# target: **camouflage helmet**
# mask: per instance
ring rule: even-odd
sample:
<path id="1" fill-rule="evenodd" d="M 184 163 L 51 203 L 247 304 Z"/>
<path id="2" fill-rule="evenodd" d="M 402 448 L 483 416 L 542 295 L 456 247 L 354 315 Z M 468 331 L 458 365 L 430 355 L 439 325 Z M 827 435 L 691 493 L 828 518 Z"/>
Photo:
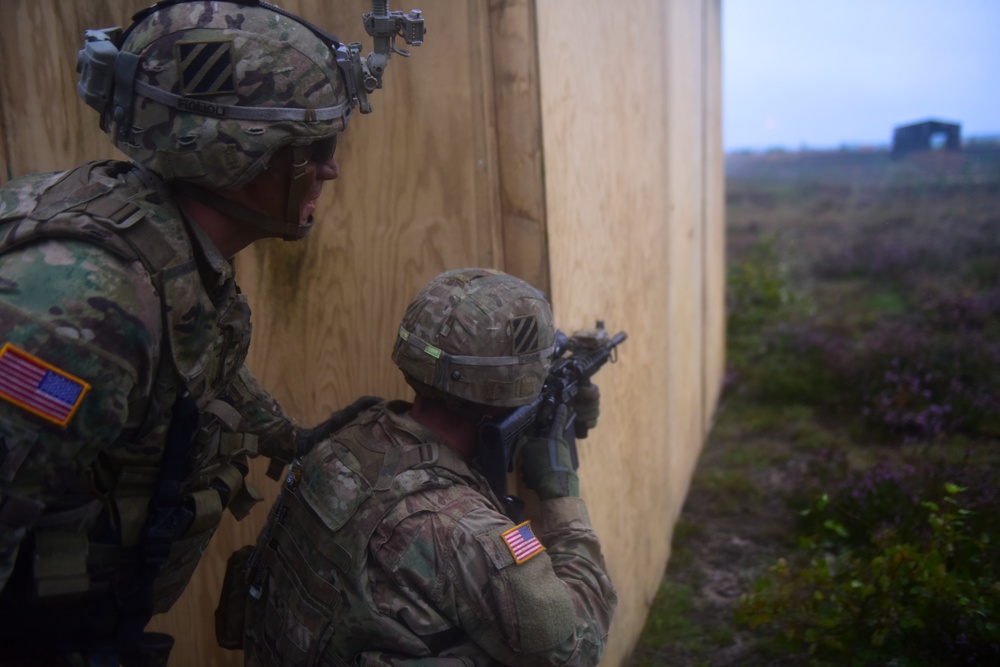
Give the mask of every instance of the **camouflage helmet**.
<path id="1" fill-rule="evenodd" d="M 102 126 L 125 154 L 167 180 L 177 180 L 214 190 L 239 186 L 263 171 L 276 150 L 286 146 L 301 146 L 331 139 L 345 127 L 352 110 L 337 57 L 338 41 L 295 16 L 270 4 L 235 0 L 166 1 L 137 14 L 133 24 L 118 40 L 120 52 L 114 53 L 114 88 L 102 111 Z M 80 93 L 91 106 L 101 108 L 85 95 L 84 73 Z M 102 31 L 88 31 L 88 43 L 99 38 Z"/>
<path id="2" fill-rule="evenodd" d="M 419 393 L 438 393 L 476 404 L 500 407 L 515 407 L 532 402 L 540 391 L 549 368 L 554 348 L 555 333 L 551 309 L 543 294 L 520 279 L 495 270 L 471 268 L 442 273 L 420 290 L 405 312 L 391 358 Z"/>

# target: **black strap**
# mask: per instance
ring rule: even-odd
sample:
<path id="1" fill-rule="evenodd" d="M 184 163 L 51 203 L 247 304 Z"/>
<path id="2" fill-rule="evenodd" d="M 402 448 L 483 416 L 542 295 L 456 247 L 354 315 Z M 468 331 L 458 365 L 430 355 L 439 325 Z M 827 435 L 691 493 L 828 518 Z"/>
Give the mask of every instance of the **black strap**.
<path id="1" fill-rule="evenodd" d="M 117 646 L 125 665 L 142 664 L 144 629 L 152 615 L 154 602 L 154 583 L 160 567 L 167 558 L 174 542 L 186 533 L 195 516 L 193 508 L 185 504 L 183 494 L 186 461 L 189 455 L 198 425 L 199 412 L 196 401 L 184 391 L 174 404 L 158 478 L 151 501 L 140 545 L 139 564 L 130 586 L 125 586 L 119 597 Z"/>

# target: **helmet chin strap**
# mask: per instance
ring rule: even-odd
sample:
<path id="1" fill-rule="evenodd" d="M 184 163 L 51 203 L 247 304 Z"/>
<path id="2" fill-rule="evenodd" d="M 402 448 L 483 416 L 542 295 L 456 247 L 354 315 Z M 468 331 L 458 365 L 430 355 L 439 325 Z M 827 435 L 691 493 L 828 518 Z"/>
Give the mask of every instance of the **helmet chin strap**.
<path id="1" fill-rule="evenodd" d="M 292 165 L 287 195 L 287 206 L 284 220 L 267 215 L 245 205 L 222 196 L 216 191 L 207 189 L 189 182 L 177 180 L 173 184 L 178 193 L 197 201 L 223 214 L 267 232 L 268 236 L 276 237 L 291 241 L 303 238 L 310 230 L 315 222 L 312 214 L 304 225 L 300 222 L 301 204 L 309 184 L 305 177 L 309 151 L 308 146 L 293 146 L 292 151 Z"/>
<path id="2" fill-rule="evenodd" d="M 286 227 L 294 227 L 295 239 L 300 239 L 309 231 L 314 223 L 312 214 L 305 225 L 300 224 L 301 207 L 309 185 L 306 175 L 306 169 L 309 163 L 310 146 L 297 145 L 292 147 L 292 165 L 289 185 L 287 194 Z"/>

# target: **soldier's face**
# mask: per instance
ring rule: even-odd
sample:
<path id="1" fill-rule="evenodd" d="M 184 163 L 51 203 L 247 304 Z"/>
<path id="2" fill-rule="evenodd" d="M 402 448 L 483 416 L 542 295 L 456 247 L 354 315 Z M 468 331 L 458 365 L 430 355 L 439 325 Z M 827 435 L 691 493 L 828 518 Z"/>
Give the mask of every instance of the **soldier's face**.
<path id="1" fill-rule="evenodd" d="M 336 144 L 336 135 L 334 137 L 316 142 L 311 147 L 306 172 L 302 178 L 306 178 L 310 186 L 302 202 L 299 203 L 300 217 L 299 224 L 306 224 L 310 216 L 314 213 L 317 201 L 321 193 L 323 185 L 326 181 L 335 180 L 339 175 L 339 167 L 335 158 Z"/>
<path id="2" fill-rule="evenodd" d="M 276 152 L 267 168 L 235 192 L 240 202 L 260 213 L 273 218 L 284 219 L 288 208 L 288 200 L 293 170 L 293 150 L 289 146 Z M 302 187 L 298 191 L 302 193 L 297 203 L 300 224 L 306 224 L 313 213 L 325 182 L 336 179 L 339 175 L 339 168 L 335 156 L 335 143 L 322 145 L 318 141 L 316 150 L 311 150 L 303 173 L 300 177 Z"/>

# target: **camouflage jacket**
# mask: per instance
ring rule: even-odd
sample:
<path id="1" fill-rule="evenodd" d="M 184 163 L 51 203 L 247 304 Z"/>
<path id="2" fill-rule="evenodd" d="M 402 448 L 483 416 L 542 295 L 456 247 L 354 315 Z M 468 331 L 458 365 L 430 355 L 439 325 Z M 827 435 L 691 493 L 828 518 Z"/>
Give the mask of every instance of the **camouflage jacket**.
<path id="1" fill-rule="evenodd" d="M 617 597 L 606 571 L 600 546 L 580 498 L 563 498 L 542 503 L 544 526 L 537 536 L 544 545 L 518 557 L 507 538 L 515 527 L 501 511 L 484 478 L 461 461 L 435 434 L 408 417 L 409 403 L 395 402 L 379 405 L 315 448 L 292 468 L 248 565 L 249 596 L 244 645 L 247 665 L 468 666 L 594 665 L 600 660 Z"/>
<path id="2" fill-rule="evenodd" d="M 45 637 L 113 634 L 115 610 L 94 611 L 94 599 L 114 592 L 135 570 L 139 544 L 176 399 L 185 390 L 195 401 L 200 415 L 183 471 L 183 498 L 196 511 L 192 525 L 173 546 L 156 579 L 155 610 L 167 610 L 183 590 L 226 507 L 242 517 L 259 496 L 244 483 L 247 456 L 260 452 L 290 459 L 294 425 L 243 366 L 250 335 L 249 309 L 234 280 L 233 268 L 195 224 L 187 224 L 164 183 L 131 162 L 92 162 L 69 172 L 31 175 L 9 183 L 0 192 L 0 541 L 0 637 L 12 632 L 24 637 L 41 631 Z"/>

